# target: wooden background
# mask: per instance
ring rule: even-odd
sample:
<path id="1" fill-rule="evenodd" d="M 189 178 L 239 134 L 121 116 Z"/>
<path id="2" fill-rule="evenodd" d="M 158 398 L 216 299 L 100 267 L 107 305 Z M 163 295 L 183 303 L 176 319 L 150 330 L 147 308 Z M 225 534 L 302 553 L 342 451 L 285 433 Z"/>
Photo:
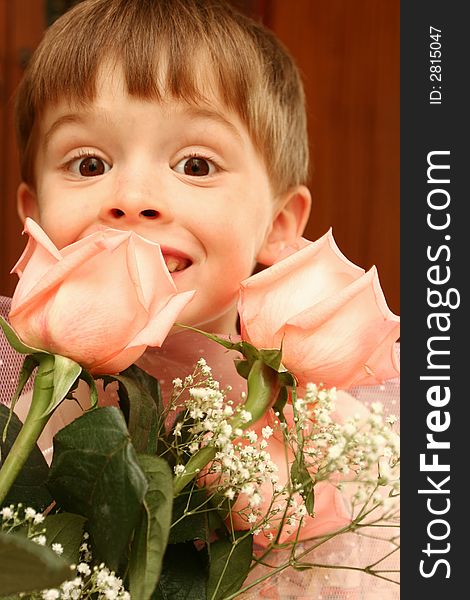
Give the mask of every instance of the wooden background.
<path id="1" fill-rule="evenodd" d="M 366 269 L 375 263 L 390 307 L 394 312 L 399 313 L 400 300 L 399 279 L 399 0 L 291 0 L 233 0 L 236 4 L 269 26 L 285 44 L 295 58 L 301 70 L 307 94 L 312 168 L 310 186 L 313 198 L 313 210 L 305 236 L 311 239 L 319 238 L 331 225 L 338 245 L 348 258 Z M 24 246 L 19 219 L 16 215 L 15 198 L 19 177 L 12 119 L 12 96 L 28 57 L 37 44 L 47 23 L 63 9 L 68 0 L 0 0 L 0 294 L 11 295 L 17 278 L 8 274 Z"/>

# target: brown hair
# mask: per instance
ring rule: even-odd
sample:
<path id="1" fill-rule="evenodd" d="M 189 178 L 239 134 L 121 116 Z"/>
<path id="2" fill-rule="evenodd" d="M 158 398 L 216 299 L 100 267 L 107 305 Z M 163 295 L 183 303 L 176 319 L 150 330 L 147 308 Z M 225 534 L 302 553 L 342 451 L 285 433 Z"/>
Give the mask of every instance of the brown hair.
<path id="1" fill-rule="evenodd" d="M 96 76 L 101 66 L 108 58 L 122 65 L 129 93 L 140 98 L 160 100 L 169 94 L 195 104 L 205 98 L 201 75 L 208 72 L 220 98 L 228 108 L 234 110 L 246 125 L 255 146 L 263 157 L 275 194 L 281 193 L 296 185 L 306 182 L 308 171 L 308 146 L 304 94 L 299 74 L 292 58 L 271 32 L 261 25 L 239 13 L 221 0 L 84 0 L 60 18 L 49 28 L 29 64 L 17 93 L 16 118 L 23 180 L 32 184 L 35 146 L 34 137 L 38 122 L 45 107 L 62 99 L 74 102 L 90 102 L 94 100 Z"/>

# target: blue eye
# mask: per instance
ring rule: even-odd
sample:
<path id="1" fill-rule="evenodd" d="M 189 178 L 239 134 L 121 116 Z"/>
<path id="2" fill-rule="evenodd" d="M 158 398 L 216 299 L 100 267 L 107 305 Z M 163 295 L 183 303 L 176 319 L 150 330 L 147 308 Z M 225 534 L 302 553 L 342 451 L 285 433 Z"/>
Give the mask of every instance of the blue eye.
<path id="1" fill-rule="evenodd" d="M 175 165 L 174 170 L 179 173 L 192 176 L 203 176 L 212 175 L 216 170 L 215 165 L 209 160 L 199 156 L 192 156 L 183 159 Z"/>
<path id="2" fill-rule="evenodd" d="M 76 174 L 79 174 L 84 177 L 93 177 L 101 175 L 109 171 L 111 166 L 102 159 L 94 155 L 90 155 L 72 160 L 69 165 L 70 170 Z"/>

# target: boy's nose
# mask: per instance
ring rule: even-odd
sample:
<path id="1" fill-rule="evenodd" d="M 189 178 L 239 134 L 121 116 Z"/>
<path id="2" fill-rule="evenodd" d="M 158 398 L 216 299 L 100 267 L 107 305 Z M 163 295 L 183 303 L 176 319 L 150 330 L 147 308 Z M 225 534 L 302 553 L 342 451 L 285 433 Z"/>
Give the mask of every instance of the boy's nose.
<path id="1" fill-rule="evenodd" d="M 127 212 L 120 208 L 110 208 L 109 213 L 110 217 L 114 219 L 123 219 L 123 218 L 135 216 L 135 211 L 129 211 Z M 140 211 L 137 216 L 139 218 L 151 220 L 157 219 L 161 213 L 155 209 L 148 208 Z"/>
<path id="2" fill-rule="evenodd" d="M 125 225 L 134 226 L 152 221 L 157 221 L 161 223 L 172 221 L 172 214 L 170 206 L 163 198 L 164 192 L 160 189 L 158 194 L 153 191 L 141 189 L 123 189 L 121 188 L 102 204 L 100 212 L 100 220 L 104 223 L 116 226 L 118 220 L 121 226 Z"/>

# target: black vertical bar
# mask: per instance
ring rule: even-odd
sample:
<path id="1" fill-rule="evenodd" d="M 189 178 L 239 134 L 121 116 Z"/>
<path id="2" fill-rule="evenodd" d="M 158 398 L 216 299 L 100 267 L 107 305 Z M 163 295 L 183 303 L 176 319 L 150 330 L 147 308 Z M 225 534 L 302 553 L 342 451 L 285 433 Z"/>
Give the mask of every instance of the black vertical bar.
<path id="1" fill-rule="evenodd" d="M 401 342 L 402 386 L 401 401 L 403 457 L 402 464 L 402 598 L 420 598 L 433 599 L 469 597 L 468 536 L 470 529 L 464 510 L 470 499 L 467 489 L 469 444 L 469 351 L 468 286 L 470 255 L 470 230 L 467 218 L 470 132 L 466 92 L 469 76 L 468 20 L 464 16 L 465 1 L 408 0 L 401 3 L 401 179 L 402 333 Z"/>

